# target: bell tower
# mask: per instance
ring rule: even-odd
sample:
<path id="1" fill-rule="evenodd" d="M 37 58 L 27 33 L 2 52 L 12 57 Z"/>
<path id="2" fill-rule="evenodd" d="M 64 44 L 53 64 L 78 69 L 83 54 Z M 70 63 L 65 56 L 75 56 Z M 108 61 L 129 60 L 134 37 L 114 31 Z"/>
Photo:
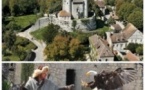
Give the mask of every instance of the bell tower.
<path id="1" fill-rule="evenodd" d="M 72 8 L 71 1 L 73 0 L 63 0 L 62 4 L 63 2 L 63 10 L 68 11 L 66 12 L 71 13 L 71 6 Z"/>

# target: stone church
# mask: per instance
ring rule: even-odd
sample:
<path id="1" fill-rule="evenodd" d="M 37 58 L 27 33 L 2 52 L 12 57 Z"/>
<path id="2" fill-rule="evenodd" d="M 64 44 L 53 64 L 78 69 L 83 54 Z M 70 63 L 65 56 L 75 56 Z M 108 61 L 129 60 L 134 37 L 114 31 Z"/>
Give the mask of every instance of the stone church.
<path id="1" fill-rule="evenodd" d="M 89 0 L 63 0 L 62 3 L 62 10 L 57 13 L 53 14 L 55 13 L 49 14 L 49 20 L 50 22 L 48 23 L 54 23 L 52 24 L 58 25 L 64 30 L 69 31 L 67 32 L 72 32 L 72 29 L 81 30 L 92 30 L 96 29 L 96 27 L 95 14 L 91 16 L 89 16 L 88 5 Z M 73 25 L 74 21 L 76 23 L 74 27 Z"/>

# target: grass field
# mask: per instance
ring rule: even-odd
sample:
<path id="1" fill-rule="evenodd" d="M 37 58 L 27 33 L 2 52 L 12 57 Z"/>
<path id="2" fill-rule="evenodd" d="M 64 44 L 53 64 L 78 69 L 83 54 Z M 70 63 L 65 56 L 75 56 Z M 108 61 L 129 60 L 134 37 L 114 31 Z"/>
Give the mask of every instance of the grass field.
<path id="1" fill-rule="evenodd" d="M 17 25 L 21 26 L 21 28 L 24 28 L 29 25 L 35 22 L 37 18 L 37 16 L 35 15 L 26 15 L 28 16 L 24 16 L 14 17 L 14 19 Z"/>
<path id="2" fill-rule="evenodd" d="M 35 37 L 35 38 L 39 40 L 43 40 L 43 35 L 44 31 L 48 28 L 47 27 L 43 27 L 45 28 L 42 28 L 33 32 L 31 32 L 31 35 Z"/>

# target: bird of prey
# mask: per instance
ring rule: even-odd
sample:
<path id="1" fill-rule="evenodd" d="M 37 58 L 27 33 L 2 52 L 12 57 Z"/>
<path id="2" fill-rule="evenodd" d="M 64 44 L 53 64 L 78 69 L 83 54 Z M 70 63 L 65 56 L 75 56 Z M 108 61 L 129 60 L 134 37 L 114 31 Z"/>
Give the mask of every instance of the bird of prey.
<path id="1" fill-rule="evenodd" d="M 93 75 L 94 77 L 94 81 L 92 81 L 88 83 L 87 83 L 83 81 L 82 82 L 82 86 L 89 87 L 92 89 L 96 89 L 96 90 L 100 89 L 107 90 L 112 90 L 117 89 L 123 86 L 124 85 L 129 83 L 135 80 L 135 78 L 136 72 L 134 68 L 118 68 L 114 71 L 107 71 L 103 70 L 101 73 L 97 73 L 96 71 L 91 70 L 86 73 L 87 76 Z"/>

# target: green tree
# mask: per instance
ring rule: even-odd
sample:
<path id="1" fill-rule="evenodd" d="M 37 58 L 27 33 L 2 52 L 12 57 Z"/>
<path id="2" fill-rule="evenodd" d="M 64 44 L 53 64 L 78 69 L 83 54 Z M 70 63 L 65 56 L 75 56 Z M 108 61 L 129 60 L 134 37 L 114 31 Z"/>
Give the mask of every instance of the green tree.
<path id="1" fill-rule="evenodd" d="M 79 43 L 81 42 L 77 39 L 72 39 L 69 44 L 69 49 L 70 47 L 69 51 L 69 55 L 70 54 L 72 59 L 79 59 L 83 57 L 84 53 L 84 46 Z"/>
<path id="2" fill-rule="evenodd" d="M 134 4 L 137 6 L 142 8 L 143 10 L 143 0 L 134 0 Z"/>
<path id="3" fill-rule="evenodd" d="M 114 20 L 111 16 L 107 21 L 109 25 L 117 23 L 115 21 L 115 18 Z"/>
<path id="4" fill-rule="evenodd" d="M 21 72 L 22 70 L 21 75 L 21 82 L 26 82 L 31 75 L 32 75 L 34 68 L 34 64 L 25 64 L 27 63 L 23 64 L 22 65 Z"/>
<path id="5" fill-rule="evenodd" d="M 3 80 L 2 83 L 2 90 L 9 90 L 10 88 L 10 84 L 7 80 Z"/>
<path id="6" fill-rule="evenodd" d="M 136 48 L 136 53 L 140 55 L 143 55 L 143 45 L 140 45 L 140 46 Z"/>
<path id="7" fill-rule="evenodd" d="M 51 43 L 56 35 L 58 34 L 58 29 L 59 31 L 60 27 L 56 25 L 51 24 L 47 27 L 49 28 L 46 28 L 42 34 L 43 38 L 43 40 L 47 43 Z"/>
<path id="8" fill-rule="evenodd" d="M 5 44 L 9 50 L 10 49 L 11 49 L 14 44 L 14 43 L 16 39 L 16 35 L 12 32 L 14 31 L 10 30 L 6 32 L 3 38 L 5 39 L 3 39 Z"/>
<path id="9" fill-rule="evenodd" d="M 46 48 L 44 52 L 47 56 L 49 58 L 47 59 L 61 60 L 66 59 L 68 55 L 68 48 L 69 50 L 68 46 L 69 40 L 67 37 L 64 37 L 59 35 L 55 37 L 53 42 L 51 43 L 53 44 L 49 44 Z"/>
<path id="10" fill-rule="evenodd" d="M 15 0 L 9 0 L 9 6 L 11 14 L 11 16 L 14 16 L 14 7 L 17 1 Z"/>
<path id="11" fill-rule="evenodd" d="M 127 3 L 122 4 L 119 10 L 118 9 L 118 14 L 121 20 L 127 20 L 128 16 L 133 12 L 136 7 L 134 4 L 126 2 Z"/>
<path id="12" fill-rule="evenodd" d="M 130 14 L 128 18 L 127 17 L 128 22 L 132 23 L 134 25 L 139 29 L 143 28 L 143 11 L 141 11 L 135 10 L 137 11 L 132 11 L 134 12 Z"/>

